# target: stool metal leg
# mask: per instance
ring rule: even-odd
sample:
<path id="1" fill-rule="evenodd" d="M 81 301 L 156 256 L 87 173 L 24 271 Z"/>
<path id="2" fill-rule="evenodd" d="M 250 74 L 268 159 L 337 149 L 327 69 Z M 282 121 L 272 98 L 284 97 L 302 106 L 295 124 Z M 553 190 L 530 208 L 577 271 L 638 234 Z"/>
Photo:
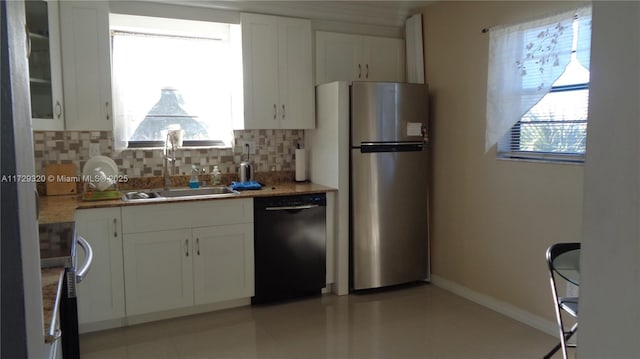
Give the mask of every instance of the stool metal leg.
<path id="1" fill-rule="evenodd" d="M 546 359 L 550 359 L 559 349 L 563 348 L 563 358 L 568 359 L 568 355 L 567 348 L 570 347 L 575 347 L 575 345 L 569 344 L 566 342 L 574 335 L 577 330 L 577 323 L 573 325 L 573 326 L 569 332 L 563 332 L 563 338 L 565 339 L 560 342 L 548 353 L 542 358 Z"/>

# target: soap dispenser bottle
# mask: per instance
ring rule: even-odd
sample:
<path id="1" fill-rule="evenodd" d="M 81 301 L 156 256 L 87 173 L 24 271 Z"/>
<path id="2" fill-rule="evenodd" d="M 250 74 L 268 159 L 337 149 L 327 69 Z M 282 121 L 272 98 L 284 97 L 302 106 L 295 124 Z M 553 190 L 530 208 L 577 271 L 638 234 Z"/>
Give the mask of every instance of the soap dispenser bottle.
<path id="1" fill-rule="evenodd" d="M 221 173 L 217 165 L 215 166 L 214 166 L 212 174 L 212 184 L 213 186 L 217 186 L 221 185 Z"/>
<path id="2" fill-rule="evenodd" d="M 198 174 L 198 170 L 195 165 L 192 165 L 191 177 L 189 183 L 189 187 L 192 188 L 198 188 L 199 186 Z"/>

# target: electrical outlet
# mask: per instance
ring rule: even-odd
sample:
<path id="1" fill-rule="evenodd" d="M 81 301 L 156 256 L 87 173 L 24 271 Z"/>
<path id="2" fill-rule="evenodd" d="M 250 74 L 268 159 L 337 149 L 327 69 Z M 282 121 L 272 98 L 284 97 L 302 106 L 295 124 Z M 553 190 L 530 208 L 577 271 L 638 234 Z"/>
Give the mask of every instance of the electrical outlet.
<path id="1" fill-rule="evenodd" d="M 254 141 L 247 140 L 243 141 L 243 148 L 242 153 L 245 154 L 247 153 L 247 149 L 246 145 L 249 145 L 249 154 L 255 154 L 256 152 L 256 150 L 255 141 Z"/>
<path id="2" fill-rule="evenodd" d="M 90 143 L 89 148 L 89 156 L 92 157 L 99 156 L 101 153 L 100 144 L 98 143 Z"/>

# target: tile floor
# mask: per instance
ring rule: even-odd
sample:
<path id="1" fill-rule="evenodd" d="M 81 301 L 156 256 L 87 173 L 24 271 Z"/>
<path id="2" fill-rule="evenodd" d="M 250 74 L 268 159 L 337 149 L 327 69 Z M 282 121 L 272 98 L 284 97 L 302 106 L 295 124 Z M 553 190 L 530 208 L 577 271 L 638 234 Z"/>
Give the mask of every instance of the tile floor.
<path id="1" fill-rule="evenodd" d="M 555 338 L 432 285 L 421 285 L 416 287 L 396 289 L 391 291 L 338 297 L 333 295 L 256 307 L 244 307 L 81 335 L 82 359 L 113 358 L 389 358 L 540 358 L 556 343 Z"/>

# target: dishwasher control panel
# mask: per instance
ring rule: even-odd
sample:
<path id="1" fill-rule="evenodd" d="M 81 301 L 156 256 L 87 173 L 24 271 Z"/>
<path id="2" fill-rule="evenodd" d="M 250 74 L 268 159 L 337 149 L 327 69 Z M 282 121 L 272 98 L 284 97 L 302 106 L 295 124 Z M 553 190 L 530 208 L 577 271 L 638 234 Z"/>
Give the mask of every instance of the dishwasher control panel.
<path id="1" fill-rule="evenodd" d="M 311 194 L 297 195 L 285 196 L 263 197 L 256 197 L 253 204 L 257 207 L 294 207 L 308 205 L 326 206 L 326 193 L 320 193 L 318 194 Z"/>

